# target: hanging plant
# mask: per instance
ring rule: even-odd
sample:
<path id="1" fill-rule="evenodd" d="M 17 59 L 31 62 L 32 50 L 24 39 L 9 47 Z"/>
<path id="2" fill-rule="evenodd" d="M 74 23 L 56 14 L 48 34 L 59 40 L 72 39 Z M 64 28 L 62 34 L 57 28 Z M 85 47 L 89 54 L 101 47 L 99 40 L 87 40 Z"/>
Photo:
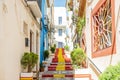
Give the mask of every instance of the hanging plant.
<path id="1" fill-rule="evenodd" d="M 79 36 L 81 37 L 82 31 L 85 25 L 86 21 L 85 16 L 81 17 L 83 18 L 79 17 L 77 18 L 76 25 L 77 29 L 76 29 Z"/>

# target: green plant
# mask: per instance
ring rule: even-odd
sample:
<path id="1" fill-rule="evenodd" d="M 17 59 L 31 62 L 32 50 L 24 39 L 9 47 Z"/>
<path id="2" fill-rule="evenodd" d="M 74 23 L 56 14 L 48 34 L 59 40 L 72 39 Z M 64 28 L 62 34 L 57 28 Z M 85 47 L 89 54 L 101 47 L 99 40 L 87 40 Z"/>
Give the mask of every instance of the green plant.
<path id="1" fill-rule="evenodd" d="M 69 47 L 70 46 L 66 45 L 64 46 L 65 50 L 69 51 Z"/>
<path id="2" fill-rule="evenodd" d="M 100 75 L 99 80 L 120 80 L 120 63 L 118 63 L 118 64 L 114 66 L 110 65 L 111 66 L 107 67 L 105 71 Z"/>
<path id="3" fill-rule="evenodd" d="M 87 60 L 86 59 L 86 55 L 83 50 L 84 49 L 77 47 L 79 48 L 74 49 L 71 53 L 71 57 L 73 65 L 80 66 L 82 65 L 83 61 Z"/>
<path id="4" fill-rule="evenodd" d="M 81 17 L 77 17 L 77 19 L 76 23 L 77 29 L 76 28 L 78 35 L 79 33 L 80 38 L 81 37 L 82 31 L 85 25 L 86 21 L 85 16 Z"/>
<path id="5" fill-rule="evenodd" d="M 21 64 L 25 70 L 27 68 L 28 69 L 27 72 L 31 72 L 32 71 L 32 67 L 33 69 L 36 63 L 37 64 L 38 59 L 38 55 L 32 52 L 28 53 L 30 52 L 25 52 L 23 56 L 22 55 Z"/>
<path id="6" fill-rule="evenodd" d="M 79 48 L 79 44 L 77 42 L 74 46 L 74 50 L 75 49 Z"/>
<path id="7" fill-rule="evenodd" d="M 46 50 L 44 52 L 44 60 L 49 57 L 49 52 L 50 51 Z"/>
<path id="8" fill-rule="evenodd" d="M 56 48 L 56 44 L 54 44 L 54 48 Z"/>
<path id="9" fill-rule="evenodd" d="M 52 45 L 50 49 L 53 54 L 55 51 L 55 47 L 53 46 Z"/>
<path id="10" fill-rule="evenodd" d="M 73 9 L 73 4 L 72 0 L 70 0 L 68 3 L 68 7 L 71 12 Z"/>
<path id="11" fill-rule="evenodd" d="M 44 70 L 44 68 L 43 63 L 40 63 L 40 72 L 43 72 Z"/>

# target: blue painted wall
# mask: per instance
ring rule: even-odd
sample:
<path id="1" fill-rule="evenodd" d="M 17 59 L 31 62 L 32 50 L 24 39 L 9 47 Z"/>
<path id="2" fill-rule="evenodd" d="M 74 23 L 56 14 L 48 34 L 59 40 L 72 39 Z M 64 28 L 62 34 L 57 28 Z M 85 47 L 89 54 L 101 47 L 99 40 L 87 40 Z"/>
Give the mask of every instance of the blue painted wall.
<path id="1" fill-rule="evenodd" d="M 41 21 L 42 23 L 41 28 L 40 41 L 40 62 L 41 64 L 44 59 L 43 55 L 44 57 L 44 54 L 43 53 L 45 49 L 45 47 L 48 45 L 48 42 L 45 40 L 49 40 L 47 38 L 47 34 L 48 32 L 46 26 L 44 22 L 44 17 L 47 13 L 47 4 L 46 0 L 40 0 L 42 1 L 41 4 L 41 8 L 42 16 Z M 45 46 L 45 43 L 47 45 Z"/>

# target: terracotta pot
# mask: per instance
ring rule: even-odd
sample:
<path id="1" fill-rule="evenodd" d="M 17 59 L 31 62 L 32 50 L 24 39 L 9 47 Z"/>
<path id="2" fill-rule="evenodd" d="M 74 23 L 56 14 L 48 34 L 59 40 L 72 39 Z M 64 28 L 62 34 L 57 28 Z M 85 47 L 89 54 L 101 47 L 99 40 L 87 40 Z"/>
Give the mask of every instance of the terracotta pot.
<path id="1" fill-rule="evenodd" d="M 82 67 L 87 68 L 87 66 L 86 61 L 83 61 L 82 63 Z"/>
<path id="2" fill-rule="evenodd" d="M 44 72 L 44 67 L 42 67 L 41 69 L 40 67 L 40 72 Z"/>

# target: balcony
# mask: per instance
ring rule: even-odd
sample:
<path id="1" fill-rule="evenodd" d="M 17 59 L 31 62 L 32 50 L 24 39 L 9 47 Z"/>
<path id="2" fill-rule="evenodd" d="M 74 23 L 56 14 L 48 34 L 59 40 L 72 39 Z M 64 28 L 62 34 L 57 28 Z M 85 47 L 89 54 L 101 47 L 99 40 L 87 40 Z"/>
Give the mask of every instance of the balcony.
<path id="1" fill-rule="evenodd" d="M 30 8 L 32 12 L 36 18 L 40 18 L 42 15 L 40 9 L 38 0 L 26 0 L 28 5 Z"/>

